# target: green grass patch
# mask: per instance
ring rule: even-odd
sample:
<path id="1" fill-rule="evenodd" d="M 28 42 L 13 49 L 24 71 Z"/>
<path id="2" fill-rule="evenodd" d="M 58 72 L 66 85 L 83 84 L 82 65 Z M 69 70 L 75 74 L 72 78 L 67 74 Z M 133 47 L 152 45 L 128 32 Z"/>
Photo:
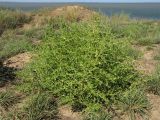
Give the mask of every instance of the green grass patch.
<path id="1" fill-rule="evenodd" d="M 90 112 L 85 115 L 84 116 L 84 120 L 112 120 L 111 116 L 103 111 L 99 111 L 101 112 Z"/>
<path id="2" fill-rule="evenodd" d="M 20 11 L 16 11 L 8 9 L 0 9 L 0 35 L 5 31 L 3 30 L 9 29 L 13 29 L 17 27 L 20 27 L 25 23 L 29 22 L 31 19 L 31 17 Z"/>
<path id="3" fill-rule="evenodd" d="M 136 120 L 137 118 L 148 119 L 149 117 L 149 111 L 151 108 L 149 101 L 146 95 L 145 96 L 145 92 L 141 89 L 133 88 L 132 89 L 123 94 L 120 95 L 118 102 L 118 106 L 122 113 L 128 116 L 129 120 Z"/>
<path id="4" fill-rule="evenodd" d="M 24 109 L 23 111 L 19 113 L 19 118 L 23 119 L 24 120 L 39 120 L 43 119 L 48 120 L 57 120 L 58 118 L 58 109 L 57 109 L 58 107 L 56 99 L 50 94 L 46 92 L 42 93 L 40 93 L 32 97 L 28 104 Z"/>
<path id="5" fill-rule="evenodd" d="M 3 120 L 9 120 L 13 119 L 18 120 L 56 120 L 60 119 L 58 117 L 58 107 L 56 98 L 52 97 L 54 96 L 46 92 L 42 92 L 44 93 L 39 93 L 35 95 L 29 97 L 32 97 L 24 104 L 22 108 L 16 109 L 14 111 L 12 110 L 8 111 L 4 117 L 2 116 L 1 116 Z M 7 97 L 8 102 L 9 101 L 9 97 Z"/>
<path id="6" fill-rule="evenodd" d="M 8 110 L 8 108 L 13 106 L 15 104 L 20 100 L 20 96 L 15 95 L 15 93 L 8 91 L 4 92 L 1 92 L 0 95 L 0 106 L 6 110 Z"/>
<path id="7" fill-rule="evenodd" d="M 156 60 L 160 60 L 160 55 L 157 55 L 153 58 Z"/>
<path id="8" fill-rule="evenodd" d="M 160 67 L 158 66 L 156 71 L 153 75 L 149 77 L 149 79 L 147 83 L 147 90 L 152 93 L 158 95 L 160 95 Z"/>
<path id="9" fill-rule="evenodd" d="M 24 52 L 30 50 L 32 47 L 32 45 L 30 41 L 23 35 L 20 36 L 16 35 L 16 32 L 11 30 L 9 30 L 5 32 L 0 38 L 0 58 L 6 58 L 14 55 L 18 53 Z"/>

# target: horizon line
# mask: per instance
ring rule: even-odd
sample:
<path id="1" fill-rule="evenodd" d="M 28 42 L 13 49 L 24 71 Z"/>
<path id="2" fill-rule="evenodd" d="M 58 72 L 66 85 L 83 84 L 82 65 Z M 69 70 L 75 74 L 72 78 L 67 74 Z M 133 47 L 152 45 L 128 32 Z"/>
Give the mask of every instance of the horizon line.
<path id="1" fill-rule="evenodd" d="M 23 1 L 25 2 L 21 1 L 22 2 L 14 1 L 0 1 L 2 4 L 2 2 L 5 3 L 127 3 L 125 4 L 130 3 L 160 3 L 160 2 L 37 2 L 39 1 L 35 2 L 37 1 L 31 2 Z"/>

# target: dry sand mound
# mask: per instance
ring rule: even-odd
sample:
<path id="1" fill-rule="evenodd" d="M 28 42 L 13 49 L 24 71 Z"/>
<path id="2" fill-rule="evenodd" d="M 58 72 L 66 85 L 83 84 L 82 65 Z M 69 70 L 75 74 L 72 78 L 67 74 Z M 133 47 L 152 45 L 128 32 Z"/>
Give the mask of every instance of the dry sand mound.
<path id="1" fill-rule="evenodd" d="M 136 63 L 136 69 L 147 75 L 149 75 L 155 72 L 157 64 L 158 61 L 153 58 L 157 55 L 157 54 L 160 48 L 160 45 L 155 45 L 155 47 L 153 49 L 149 50 L 148 51 L 146 46 L 136 46 L 135 48 L 139 50 L 144 54 L 141 59 L 137 60 Z"/>
<path id="2" fill-rule="evenodd" d="M 75 6 L 69 6 L 61 7 L 56 9 L 51 12 L 51 16 L 63 16 L 65 19 L 70 20 L 76 19 L 77 21 L 81 21 L 90 19 L 92 16 L 93 15 L 97 13 L 93 11 L 81 6 L 73 5 Z"/>
<path id="3" fill-rule="evenodd" d="M 3 66 L 4 66 L 17 69 L 22 69 L 26 63 L 28 63 L 31 59 L 32 55 L 30 53 L 26 52 L 27 53 L 22 53 L 17 55 L 10 58 L 5 61 L 4 60 Z"/>
<path id="4" fill-rule="evenodd" d="M 51 18 L 62 17 L 66 20 L 69 21 L 78 21 L 76 22 L 82 21 L 86 21 L 91 19 L 93 15 L 99 14 L 95 12 L 86 8 L 81 6 L 74 5 L 72 6 L 67 6 L 59 7 L 55 9 L 51 9 L 47 10 L 43 13 L 39 14 L 35 14 L 32 16 L 33 20 L 32 20 L 31 24 L 24 25 L 25 28 L 32 28 L 34 26 L 38 27 L 42 25 L 44 25 L 48 22 L 47 21 L 51 19 Z"/>

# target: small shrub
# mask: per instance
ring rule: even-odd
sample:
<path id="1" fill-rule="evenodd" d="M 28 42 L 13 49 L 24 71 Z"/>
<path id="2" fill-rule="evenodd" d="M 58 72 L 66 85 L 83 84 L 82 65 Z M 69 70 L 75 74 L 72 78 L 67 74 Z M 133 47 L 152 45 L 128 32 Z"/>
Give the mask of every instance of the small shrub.
<path id="1" fill-rule="evenodd" d="M 128 91 L 119 97 L 118 103 L 119 103 L 118 105 L 121 111 L 126 115 L 127 115 L 130 120 L 138 120 L 138 118 L 142 118 L 144 119 L 148 118 L 150 107 L 150 105 L 149 101 L 145 95 L 145 92 L 144 94 L 143 90 L 132 88 L 132 89 Z"/>
<path id="2" fill-rule="evenodd" d="M 128 56 L 132 57 L 134 59 L 139 59 L 137 58 L 141 57 L 142 54 L 141 51 L 137 50 L 136 49 L 131 47 L 132 48 L 128 48 Z"/>
<path id="3" fill-rule="evenodd" d="M 146 50 L 148 51 L 153 50 L 154 46 L 147 46 Z"/>
<path id="4" fill-rule="evenodd" d="M 160 28 L 159 27 L 155 29 L 154 30 L 152 34 L 151 33 L 153 43 L 155 44 L 159 44 L 160 42 Z"/>
<path id="5" fill-rule="evenodd" d="M 110 115 L 104 112 L 90 112 L 92 113 L 88 113 L 84 115 L 84 117 L 85 115 L 84 120 L 112 120 Z"/>
<path id="6" fill-rule="evenodd" d="M 21 96 L 17 96 L 13 93 L 9 91 L 5 92 L 1 92 L 0 95 L 0 106 L 6 110 L 8 110 L 8 108 L 12 106 L 19 101 L 20 97 Z"/>
<path id="7" fill-rule="evenodd" d="M 151 46 L 153 43 L 151 39 L 153 38 L 147 37 L 143 38 L 138 39 L 138 43 L 137 44 L 145 46 L 148 46 L 146 45 Z"/>
<path id="8" fill-rule="evenodd" d="M 102 21 L 95 21 L 97 22 L 77 23 L 60 23 L 58 30 L 53 29 L 52 22 L 46 30 L 45 36 L 42 44 L 36 51 L 39 57 L 34 61 L 29 66 L 19 73 L 19 77 L 25 80 L 28 85 L 29 82 L 32 87 L 29 88 L 33 88 L 38 87 L 44 90 L 48 90 L 53 91 L 56 95 L 60 97 L 61 101 L 66 103 L 70 103 L 74 106 L 80 106 L 76 108 L 84 109 L 92 106 L 95 104 L 107 106 L 107 105 L 112 103 L 116 95 L 127 90 L 131 85 L 132 83 L 136 82 L 139 78 L 138 72 L 134 68 L 132 65 L 132 60 L 128 53 L 128 47 L 130 47 L 129 43 L 125 41 L 119 41 L 115 40 L 110 27 Z"/>
<path id="9" fill-rule="evenodd" d="M 24 31 L 24 35 L 28 38 L 30 38 L 32 40 L 33 39 L 42 40 L 43 36 L 44 36 L 45 28 L 46 27 L 40 27 L 38 28 L 32 28 Z"/>
<path id="10" fill-rule="evenodd" d="M 160 60 L 160 55 L 156 55 L 154 58 L 154 60 Z"/>
<path id="11" fill-rule="evenodd" d="M 56 115 L 58 115 L 57 104 L 56 100 L 53 96 L 48 93 L 44 92 L 46 93 L 40 93 L 32 98 L 22 112 L 20 112 L 18 116 L 20 116 L 18 117 L 24 120 L 56 120 L 58 116 Z"/>
<path id="12" fill-rule="evenodd" d="M 158 67 L 155 74 L 154 74 L 150 77 L 149 78 L 149 79 L 147 83 L 147 87 L 148 91 L 157 95 L 160 95 L 160 68 Z"/>

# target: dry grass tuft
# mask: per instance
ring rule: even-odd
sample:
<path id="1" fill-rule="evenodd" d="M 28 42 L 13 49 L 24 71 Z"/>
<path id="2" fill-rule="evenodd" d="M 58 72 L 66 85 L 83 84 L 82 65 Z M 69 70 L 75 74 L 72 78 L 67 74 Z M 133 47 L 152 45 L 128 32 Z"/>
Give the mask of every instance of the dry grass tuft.
<path id="1" fill-rule="evenodd" d="M 26 28 L 29 28 L 34 26 L 37 27 L 44 25 L 51 19 L 54 18 L 61 17 L 70 22 L 74 22 L 87 21 L 91 19 L 95 14 L 99 14 L 95 12 L 86 8 L 81 6 L 74 5 L 72 6 L 67 6 L 61 7 L 54 9 L 47 9 L 45 13 L 42 12 L 41 14 L 33 14 L 33 19 L 31 23 L 33 25 L 25 25 Z"/>

